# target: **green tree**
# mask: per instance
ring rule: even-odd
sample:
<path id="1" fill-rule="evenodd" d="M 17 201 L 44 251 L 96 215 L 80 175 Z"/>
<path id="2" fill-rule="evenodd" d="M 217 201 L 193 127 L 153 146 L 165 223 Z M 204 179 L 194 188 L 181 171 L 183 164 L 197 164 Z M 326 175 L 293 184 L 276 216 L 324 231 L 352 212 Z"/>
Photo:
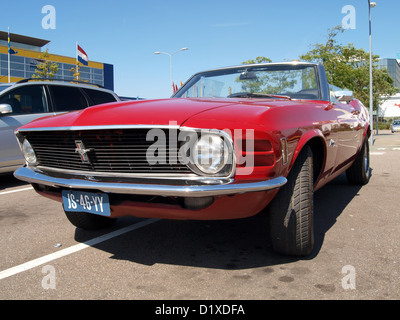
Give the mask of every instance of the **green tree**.
<path id="1" fill-rule="evenodd" d="M 35 72 L 36 73 L 32 75 L 32 78 L 42 79 L 46 79 L 53 78 L 57 72 L 59 67 L 59 65 L 53 61 L 49 60 L 50 56 L 47 48 L 40 56 L 39 54 L 39 59 L 43 61 L 41 64 L 37 65 Z"/>
<path id="2" fill-rule="evenodd" d="M 262 56 L 259 56 L 254 59 L 250 59 L 246 61 L 243 61 L 242 64 L 255 64 L 264 63 L 268 63 L 272 62 L 272 60 L 266 57 Z"/>
<path id="3" fill-rule="evenodd" d="M 71 68 L 70 71 L 72 74 L 73 72 L 73 76 L 75 80 L 79 81 L 81 80 L 80 76 L 80 72 L 79 70 L 81 66 L 79 62 L 78 61 L 75 68 Z"/>
<path id="4" fill-rule="evenodd" d="M 344 45 L 337 42 L 337 35 L 345 30 L 341 26 L 337 26 L 328 30 L 328 34 L 326 43 L 317 43 L 313 45 L 311 50 L 299 57 L 304 61 L 311 61 L 321 63 L 325 66 L 328 82 L 333 85 L 353 91 L 355 97 L 361 101 L 369 108 L 369 53 L 361 49 L 356 49 L 353 44 Z M 374 109 L 383 102 L 398 91 L 393 85 L 393 80 L 386 69 L 377 69 L 378 55 L 372 55 L 373 65 L 373 101 Z"/>
<path id="5" fill-rule="evenodd" d="M 252 79 L 241 81 L 242 85 L 242 90 L 248 92 L 252 92 L 270 94 L 283 94 L 295 86 L 297 81 L 296 78 L 298 75 L 296 71 L 292 72 L 287 70 L 283 71 L 279 71 L 261 72 L 257 74 L 257 76 Z M 273 60 L 263 56 L 259 56 L 254 59 L 250 59 L 241 63 L 244 64 L 252 64 L 269 63 Z M 238 81 L 240 81 L 238 77 Z"/>

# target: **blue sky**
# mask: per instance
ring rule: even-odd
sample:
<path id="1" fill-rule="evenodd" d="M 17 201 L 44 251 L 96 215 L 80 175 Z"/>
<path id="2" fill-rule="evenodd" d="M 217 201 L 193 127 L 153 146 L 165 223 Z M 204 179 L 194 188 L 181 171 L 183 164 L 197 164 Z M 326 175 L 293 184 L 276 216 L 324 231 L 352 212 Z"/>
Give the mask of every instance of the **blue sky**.
<path id="1" fill-rule="evenodd" d="M 2 2 L 0 31 L 10 27 L 11 32 L 50 40 L 49 53 L 75 56 L 75 45 L 77 41 L 86 52 L 90 60 L 114 64 L 115 91 L 118 95 L 149 98 L 163 98 L 171 96 L 170 81 L 169 56 L 165 55 L 154 55 L 154 51 L 173 52 L 183 47 L 189 47 L 188 51 L 179 52 L 173 56 L 173 78 L 176 83 L 184 82 L 194 73 L 212 68 L 235 65 L 258 56 L 267 56 L 275 62 L 295 59 L 309 50 L 312 44 L 325 41 L 328 29 L 341 23 L 346 14 L 341 13 L 345 5 L 354 5 L 356 22 L 355 29 L 346 30 L 338 39 L 342 44 L 353 43 L 369 52 L 368 17 L 368 0 L 282 0 L 278 1 L 262 0 L 184 0 L 122 0 L 109 1 L 99 0 L 64 1 L 58 0 L 35 1 L 27 0 L 14 0 Z M 376 0 L 377 6 L 372 11 L 373 52 L 383 58 L 395 58 L 400 51 L 400 0 Z M 56 29 L 42 29 L 42 8 L 47 4 L 56 8 Z"/>

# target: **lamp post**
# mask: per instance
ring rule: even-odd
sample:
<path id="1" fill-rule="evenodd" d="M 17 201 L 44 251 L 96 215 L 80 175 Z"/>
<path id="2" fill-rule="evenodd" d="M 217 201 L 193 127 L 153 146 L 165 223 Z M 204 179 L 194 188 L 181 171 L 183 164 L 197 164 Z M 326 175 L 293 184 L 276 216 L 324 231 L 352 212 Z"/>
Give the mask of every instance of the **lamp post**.
<path id="1" fill-rule="evenodd" d="M 373 143 L 373 90 L 372 69 L 372 46 L 371 25 L 371 8 L 375 7 L 376 6 L 376 2 L 372 2 L 368 0 L 369 12 L 369 56 L 370 64 L 369 62 L 370 74 L 370 125 L 371 129 L 370 144 L 372 147 Z M 378 119 L 378 111 L 376 115 Z M 377 128 L 377 134 L 378 132 L 378 126 Z"/>
<path id="2" fill-rule="evenodd" d="M 165 54 L 169 56 L 170 58 L 170 77 L 171 85 L 172 95 L 174 92 L 173 86 L 172 73 L 172 56 L 177 53 L 181 51 L 185 51 L 189 49 L 186 47 L 184 47 L 172 53 L 160 52 L 155 52 L 153 53 L 157 55 L 160 54 Z"/>

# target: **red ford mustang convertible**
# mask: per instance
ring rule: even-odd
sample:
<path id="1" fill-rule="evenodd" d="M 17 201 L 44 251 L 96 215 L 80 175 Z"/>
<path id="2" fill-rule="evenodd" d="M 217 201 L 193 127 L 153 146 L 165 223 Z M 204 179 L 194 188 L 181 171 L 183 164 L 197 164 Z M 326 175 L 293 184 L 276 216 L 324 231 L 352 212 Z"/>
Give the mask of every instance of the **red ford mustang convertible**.
<path id="1" fill-rule="evenodd" d="M 345 171 L 351 183 L 366 184 L 370 178 L 369 157 L 369 115 L 363 104 L 350 96 L 348 91 L 333 92 L 327 81 L 324 67 L 319 64 L 292 62 L 245 65 L 211 70 L 195 74 L 170 99 L 133 101 L 105 104 L 58 116 L 39 119 L 18 129 L 16 134 L 27 163 L 14 173 L 17 178 L 31 183 L 39 194 L 61 202 L 68 219 L 77 227 L 91 229 L 109 226 L 117 217 L 130 216 L 175 219 L 235 219 L 255 215 L 267 207 L 270 220 L 273 248 L 280 253 L 302 256 L 310 254 L 313 248 L 313 192 Z"/>

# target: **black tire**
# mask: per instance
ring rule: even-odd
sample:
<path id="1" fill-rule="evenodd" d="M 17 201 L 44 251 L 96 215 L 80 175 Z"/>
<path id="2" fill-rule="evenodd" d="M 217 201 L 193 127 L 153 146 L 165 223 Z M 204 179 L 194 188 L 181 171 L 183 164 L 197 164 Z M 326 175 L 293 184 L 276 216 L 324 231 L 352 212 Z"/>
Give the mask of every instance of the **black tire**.
<path id="1" fill-rule="evenodd" d="M 269 212 L 272 244 L 275 251 L 286 255 L 303 256 L 307 256 L 312 252 L 314 245 L 313 206 L 313 167 L 312 152 L 310 146 L 305 146 L 298 156 L 287 178 L 287 182 L 280 190 L 269 206 Z"/>
<path id="2" fill-rule="evenodd" d="M 64 211 L 69 221 L 75 226 L 82 229 L 87 230 L 94 230 L 106 228 L 114 224 L 117 219 L 113 218 L 110 218 L 94 214 L 83 212 L 72 212 Z"/>
<path id="3" fill-rule="evenodd" d="M 364 185 L 368 183 L 370 179 L 371 173 L 370 166 L 369 143 L 366 137 L 362 148 L 355 161 L 350 168 L 346 171 L 346 175 L 349 182 L 353 184 L 360 185 Z"/>

